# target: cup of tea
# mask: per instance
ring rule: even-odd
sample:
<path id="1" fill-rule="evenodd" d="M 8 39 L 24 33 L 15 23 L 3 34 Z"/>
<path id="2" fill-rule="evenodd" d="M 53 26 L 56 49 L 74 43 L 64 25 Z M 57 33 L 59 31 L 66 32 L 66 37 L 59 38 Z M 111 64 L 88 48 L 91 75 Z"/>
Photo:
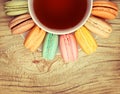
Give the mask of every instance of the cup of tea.
<path id="1" fill-rule="evenodd" d="M 91 13 L 93 0 L 28 0 L 28 4 L 29 10 L 31 16 L 34 21 L 39 27 L 47 32 L 60 35 L 62 34 L 66 34 L 71 33 L 75 31 L 83 25 L 85 24 L 86 20 L 87 20 Z"/>

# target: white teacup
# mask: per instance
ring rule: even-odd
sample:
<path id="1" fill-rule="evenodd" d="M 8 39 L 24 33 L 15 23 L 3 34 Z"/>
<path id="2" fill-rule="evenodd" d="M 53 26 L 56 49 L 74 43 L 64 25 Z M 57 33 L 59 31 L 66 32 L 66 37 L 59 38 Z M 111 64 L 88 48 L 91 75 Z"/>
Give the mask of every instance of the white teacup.
<path id="1" fill-rule="evenodd" d="M 75 31 L 85 24 L 85 23 L 89 17 L 91 13 L 92 8 L 93 0 L 87 0 L 87 9 L 85 14 L 81 21 L 76 25 L 70 28 L 64 29 L 56 29 L 50 28 L 46 26 L 43 24 L 42 25 L 42 21 L 41 23 L 36 16 L 35 12 L 34 11 L 34 5 L 33 4 L 34 0 L 28 0 L 28 4 L 29 10 L 31 16 L 34 21 L 39 27 L 47 32 L 60 35 L 65 34 L 71 33 Z"/>

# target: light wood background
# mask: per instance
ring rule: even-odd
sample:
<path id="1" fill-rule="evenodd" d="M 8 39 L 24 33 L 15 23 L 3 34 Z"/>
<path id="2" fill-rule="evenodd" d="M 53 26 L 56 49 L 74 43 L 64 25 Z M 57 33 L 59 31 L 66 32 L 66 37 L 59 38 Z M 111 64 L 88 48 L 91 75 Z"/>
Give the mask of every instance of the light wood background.
<path id="1" fill-rule="evenodd" d="M 0 94 L 120 94 L 120 10 L 118 16 L 115 20 L 111 20 L 110 23 L 112 24 L 113 28 L 113 32 L 110 37 L 111 38 L 106 39 L 102 39 L 98 37 L 97 40 L 99 46 L 96 52 L 89 56 L 88 56 L 81 51 L 79 51 L 79 59 L 78 61 L 73 63 L 65 64 L 64 63 L 60 55 L 56 56 L 55 60 L 51 61 L 46 61 L 41 57 L 41 53 L 39 52 L 32 53 L 24 48 L 23 43 L 23 38 L 19 35 L 12 35 L 8 26 L 8 22 L 9 22 L 11 18 L 5 15 L 3 6 L 5 1 L 8 1 L 6 0 L 0 0 Z M 119 7 L 119 11 L 120 9 L 120 0 L 110 0 L 117 3 Z"/>

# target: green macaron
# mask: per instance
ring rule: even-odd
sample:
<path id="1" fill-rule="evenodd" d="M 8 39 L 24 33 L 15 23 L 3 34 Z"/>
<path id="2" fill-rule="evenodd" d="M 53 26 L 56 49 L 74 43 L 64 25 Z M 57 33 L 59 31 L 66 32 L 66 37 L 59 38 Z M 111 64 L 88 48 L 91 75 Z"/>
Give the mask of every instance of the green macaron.
<path id="1" fill-rule="evenodd" d="M 8 16 L 15 16 L 23 14 L 28 13 L 28 1 L 26 0 L 20 0 L 16 1 L 18 0 L 14 0 L 12 1 L 8 1 L 6 2 L 4 8 L 5 6 L 5 11 Z"/>
<path id="2" fill-rule="evenodd" d="M 49 60 L 55 59 L 53 58 L 55 57 L 58 47 L 58 35 L 53 34 L 49 33 L 48 33 L 45 38 L 43 45 L 43 50 L 42 54 L 44 59 Z"/>

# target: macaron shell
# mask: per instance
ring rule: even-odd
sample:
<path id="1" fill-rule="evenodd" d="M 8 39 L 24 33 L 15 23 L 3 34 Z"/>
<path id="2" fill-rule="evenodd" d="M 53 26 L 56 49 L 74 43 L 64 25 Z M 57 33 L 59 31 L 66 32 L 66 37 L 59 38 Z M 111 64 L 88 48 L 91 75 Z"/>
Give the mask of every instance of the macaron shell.
<path id="1" fill-rule="evenodd" d="M 111 24 L 109 24 L 103 20 L 99 18 L 92 16 L 87 20 L 86 24 L 85 22 L 85 27 L 91 31 L 92 32 L 102 37 L 103 38 L 108 38 L 110 34 L 112 31 L 112 27 L 109 25 Z"/>
<path id="2" fill-rule="evenodd" d="M 117 12 L 118 10 L 118 6 L 116 5 L 117 4 L 110 1 L 94 1 L 93 3 L 93 7 L 100 7 L 98 6 L 103 7 L 101 6 L 106 7 L 108 7 L 116 10 Z"/>
<path id="3" fill-rule="evenodd" d="M 38 36 L 38 40 L 36 37 L 36 42 L 35 40 L 32 47 L 30 47 L 30 50 L 34 52 L 35 51 L 39 48 L 43 41 L 46 34 L 46 32 L 44 30 L 40 30 L 41 33 L 36 36 Z M 34 45 L 35 45 L 35 46 L 34 47 Z"/>
<path id="4" fill-rule="evenodd" d="M 25 42 L 24 43 L 27 48 L 30 46 L 28 45 L 31 45 L 34 41 L 35 39 L 36 41 L 36 37 L 39 33 L 41 29 L 37 26 L 34 26 L 27 35 L 25 39 Z M 34 37 L 35 37 L 35 38 L 34 39 Z"/>
<path id="5" fill-rule="evenodd" d="M 5 4 L 5 6 L 9 7 L 16 6 L 21 6 L 24 5 L 22 6 L 26 5 L 27 6 L 28 5 L 28 1 L 22 0 L 17 0 L 19 1 L 15 0 L 17 1 L 7 1 Z"/>
<path id="6" fill-rule="evenodd" d="M 47 60 L 51 60 L 54 59 L 55 56 L 57 51 L 58 45 L 58 35 L 53 34 L 49 33 L 48 33 L 44 41 L 43 46 L 43 50 L 42 55 L 43 53 L 43 58 Z"/>
<path id="7" fill-rule="evenodd" d="M 60 36 L 60 51 L 63 58 L 65 62 L 68 62 L 69 60 L 68 54 L 66 48 L 64 41 L 64 37 L 62 36 Z"/>
<path id="8" fill-rule="evenodd" d="M 28 10 L 28 8 L 26 7 L 20 7 L 22 8 L 19 7 L 17 8 L 8 8 L 4 11 L 6 12 L 17 11 L 24 10 Z"/>
<path id="9" fill-rule="evenodd" d="M 15 16 L 23 14 L 28 13 L 28 10 L 17 10 L 15 11 L 10 11 L 5 13 L 9 16 Z"/>
<path id="10" fill-rule="evenodd" d="M 11 23 L 16 22 L 18 20 L 26 18 L 31 18 L 30 14 L 26 13 L 28 14 L 23 14 L 14 18 L 15 19 L 11 20 Z"/>
<path id="11" fill-rule="evenodd" d="M 18 9 L 27 8 L 28 10 L 28 5 L 15 5 L 13 6 L 7 6 L 3 7 L 7 10 L 12 9 Z"/>
<path id="12" fill-rule="evenodd" d="M 71 45 L 71 49 L 73 56 L 73 61 L 77 59 L 78 57 L 78 49 L 76 41 L 75 36 L 71 34 L 69 34 L 70 41 Z"/>
<path id="13" fill-rule="evenodd" d="M 32 28 L 35 24 L 34 24 L 33 20 L 30 20 L 26 21 L 20 24 L 12 29 L 11 29 L 13 34 L 20 34 L 25 32 Z"/>
<path id="14" fill-rule="evenodd" d="M 73 34 L 69 34 L 65 35 L 61 35 L 60 38 L 60 50 L 63 58 L 65 62 L 75 61 L 78 57 L 78 51 L 77 44 L 75 38 Z"/>
<path id="15" fill-rule="evenodd" d="M 72 56 L 72 51 L 71 47 L 72 49 L 70 39 L 67 38 L 67 34 L 65 37 L 64 35 L 64 42 L 63 42 L 65 47 L 67 51 L 68 60 L 66 61 L 73 61 L 74 59 L 73 54 Z M 72 42 L 72 44 L 73 44 L 73 43 Z"/>

